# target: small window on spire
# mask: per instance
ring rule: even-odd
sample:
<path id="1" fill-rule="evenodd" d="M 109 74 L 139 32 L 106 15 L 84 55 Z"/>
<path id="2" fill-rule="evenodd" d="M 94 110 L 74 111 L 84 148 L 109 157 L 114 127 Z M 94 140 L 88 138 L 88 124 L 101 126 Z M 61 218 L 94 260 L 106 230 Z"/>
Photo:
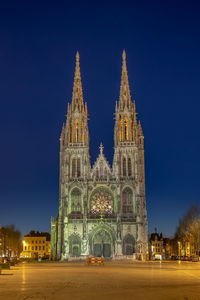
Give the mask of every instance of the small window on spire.
<path id="1" fill-rule="evenodd" d="M 83 144 L 84 140 L 84 124 L 82 120 L 81 125 L 81 141 Z"/>
<path id="2" fill-rule="evenodd" d="M 77 144 L 78 140 L 78 120 L 76 120 L 75 125 L 75 141 Z"/>
<path id="3" fill-rule="evenodd" d="M 130 136 L 132 142 L 133 140 L 133 118 L 131 118 L 130 127 Z"/>
<path id="4" fill-rule="evenodd" d="M 125 134 L 125 138 L 128 142 L 129 137 L 128 139 L 128 123 L 126 115 L 124 118 L 124 126 Z"/>

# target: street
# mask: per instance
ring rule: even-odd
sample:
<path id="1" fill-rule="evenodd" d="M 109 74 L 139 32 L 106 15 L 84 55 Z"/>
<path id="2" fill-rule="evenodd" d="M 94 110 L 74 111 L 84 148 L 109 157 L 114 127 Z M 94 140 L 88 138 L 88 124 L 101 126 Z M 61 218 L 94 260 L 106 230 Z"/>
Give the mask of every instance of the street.
<path id="1" fill-rule="evenodd" d="M 99 300 L 114 299 L 116 300 L 121 299 L 125 300 L 134 299 L 157 299 L 161 300 L 170 299 L 195 300 L 200 299 L 200 262 L 150 262 L 115 261 L 111 262 L 106 262 L 104 266 L 87 266 L 84 262 L 68 263 L 47 262 L 37 263 L 22 263 L 8 270 L 3 270 L 0 276 L 0 300 L 52 300 L 54 299 L 61 300 L 76 299 L 74 300 L 90 299 Z"/>

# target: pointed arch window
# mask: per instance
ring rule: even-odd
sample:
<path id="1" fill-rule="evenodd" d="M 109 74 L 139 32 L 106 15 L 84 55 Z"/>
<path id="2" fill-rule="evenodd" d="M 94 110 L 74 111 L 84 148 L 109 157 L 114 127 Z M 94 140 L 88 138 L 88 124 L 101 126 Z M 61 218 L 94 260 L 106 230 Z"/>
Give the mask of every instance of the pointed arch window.
<path id="1" fill-rule="evenodd" d="M 76 188 L 72 190 L 71 195 L 71 211 L 74 212 L 81 212 L 81 191 L 77 188 Z"/>
<path id="2" fill-rule="evenodd" d="M 133 140 L 133 118 L 131 118 L 130 127 L 130 138 L 132 142 Z"/>
<path id="3" fill-rule="evenodd" d="M 124 126 L 125 134 L 125 138 L 128 142 L 128 123 L 126 115 L 124 118 Z"/>
<path id="4" fill-rule="evenodd" d="M 77 161 L 77 177 L 80 177 L 81 175 L 80 162 L 80 158 L 78 158 Z"/>
<path id="5" fill-rule="evenodd" d="M 72 177 L 75 177 L 76 173 L 76 159 L 72 159 Z"/>
<path id="6" fill-rule="evenodd" d="M 133 194 L 131 189 L 129 188 L 127 188 L 123 191 L 122 196 L 122 213 L 125 214 L 129 213 L 133 213 Z"/>
<path id="7" fill-rule="evenodd" d="M 128 158 L 128 176 L 132 176 L 132 167 L 131 158 Z"/>
<path id="8" fill-rule="evenodd" d="M 78 120 L 76 120 L 75 125 L 75 141 L 77 144 L 78 140 Z"/>
<path id="9" fill-rule="evenodd" d="M 83 144 L 84 140 L 84 124 L 82 120 L 81 125 L 81 141 Z"/>
<path id="10" fill-rule="evenodd" d="M 123 176 L 126 176 L 126 158 L 124 156 L 123 161 Z"/>

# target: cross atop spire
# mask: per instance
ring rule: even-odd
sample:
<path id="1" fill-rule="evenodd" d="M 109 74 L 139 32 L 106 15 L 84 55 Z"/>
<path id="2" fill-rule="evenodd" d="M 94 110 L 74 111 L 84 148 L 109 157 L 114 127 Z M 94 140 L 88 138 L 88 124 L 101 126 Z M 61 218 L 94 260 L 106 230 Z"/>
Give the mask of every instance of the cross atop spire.
<path id="1" fill-rule="evenodd" d="M 125 50 L 123 50 L 122 59 L 122 66 L 121 83 L 120 89 L 119 106 L 122 109 L 124 109 L 126 106 L 129 110 L 131 105 L 131 100 L 129 84 L 128 77 L 126 61 L 126 54 Z"/>
<path id="2" fill-rule="evenodd" d="M 72 97 L 72 110 L 74 110 L 78 109 L 78 111 L 82 111 L 84 109 L 83 98 L 82 85 L 81 81 L 80 64 L 79 62 L 80 58 L 79 53 L 77 50 L 76 57 L 76 65 L 75 70 L 74 81 Z"/>

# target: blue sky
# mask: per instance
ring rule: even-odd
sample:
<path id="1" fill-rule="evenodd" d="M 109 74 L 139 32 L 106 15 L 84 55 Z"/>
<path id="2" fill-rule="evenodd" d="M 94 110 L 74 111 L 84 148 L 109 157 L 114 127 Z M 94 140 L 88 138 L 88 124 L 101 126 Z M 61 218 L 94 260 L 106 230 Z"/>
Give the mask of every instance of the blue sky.
<path id="1" fill-rule="evenodd" d="M 71 100 L 75 61 L 75 52 L 79 50 L 84 99 L 87 103 L 90 116 L 89 126 L 91 141 L 90 151 L 92 163 L 99 153 L 99 144 L 103 141 L 106 158 L 112 163 L 113 149 L 113 134 L 115 101 L 119 98 L 122 50 L 126 49 L 128 72 L 132 99 L 135 99 L 137 112 L 143 128 L 145 139 L 146 197 L 150 233 L 155 227 L 166 236 L 173 236 L 178 220 L 193 203 L 200 203 L 199 179 L 200 159 L 199 119 L 200 99 L 199 83 L 200 79 L 200 25 L 199 12 L 200 6 L 198 1 L 143 1 L 111 1 L 76 1 L 68 3 L 68 1 L 1 1 L 0 20 L 0 95 L 1 108 L 0 129 L 0 224 L 4 225 L 14 223 L 24 234 L 33 229 L 43 231 L 50 231 L 50 216 L 57 216 L 58 206 L 59 138 L 62 124 L 65 120 L 67 104 Z"/>

